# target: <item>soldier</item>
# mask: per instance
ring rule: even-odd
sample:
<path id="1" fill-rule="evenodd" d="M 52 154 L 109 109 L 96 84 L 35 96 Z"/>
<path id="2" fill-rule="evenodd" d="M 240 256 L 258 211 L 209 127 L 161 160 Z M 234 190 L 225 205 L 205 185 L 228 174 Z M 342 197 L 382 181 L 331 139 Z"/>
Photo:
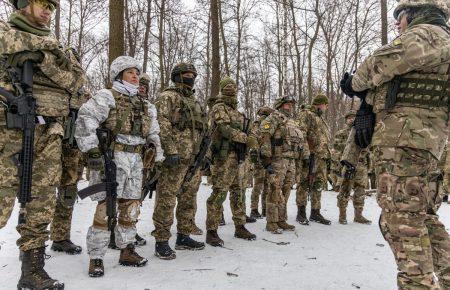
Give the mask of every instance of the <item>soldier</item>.
<path id="1" fill-rule="evenodd" d="M 17 289 L 64 289 L 64 284 L 51 278 L 44 269 L 45 243 L 49 236 L 47 228 L 53 217 L 56 199 L 56 187 L 60 183 L 62 164 L 61 166 L 63 127 L 63 118 L 69 114 L 69 104 L 71 96 L 76 96 L 86 80 L 83 70 L 70 49 L 62 48 L 59 42 L 51 34 L 50 28 L 51 18 L 58 4 L 57 0 L 10 0 L 16 10 L 10 15 L 8 23 L 0 22 L 0 87 L 17 96 L 21 91 L 13 84 L 11 71 L 7 71 L 7 67 L 20 68 L 28 61 L 33 61 L 33 96 L 36 101 L 37 120 L 34 137 L 34 156 L 31 193 L 31 201 L 26 203 L 24 220 L 19 223 L 17 230 L 20 235 L 17 244 L 23 253 L 22 262 L 22 274 L 18 283 Z M 22 131 L 18 129 L 7 129 L 6 110 L 15 117 L 17 112 L 9 111 L 8 101 L 0 95 L 0 228 L 5 225 L 13 208 L 18 190 L 19 180 L 18 169 L 14 160 L 17 160 L 22 148 Z"/>
<path id="2" fill-rule="evenodd" d="M 370 224 L 371 222 L 362 215 L 363 208 L 364 206 L 365 192 L 368 182 L 368 162 L 369 154 L 368 150 L 362 150 L 355 168 L 349 169 L 344 166 L 341 170 L 342 174 L 340 180 L 340 191 L 337 197 L 337 205 L 339 209 L 339 224 L 347 224 L 346 211 L 352 188 L 354 191 L 353 197 L 354 215 L 354 223 Z M 352 110 L 345 115 L 346 123 L 346 127 L 338 132 L 335 137 L 335 141 L 333 146 L 337 154 L 337 160 L 340 160 L 346 146 L 348 137 L 353 124 L 353 122 L 356 116 L 356 112 Z M 346 177 L 345 171 L 350 170 L 348 173 L 352 176 Z"/>
<path id="3" fill-rule="evenodd" d="M 173 85 L 165 89 L 156 100 L 156 104 L 158 112 L 158 118 L 161 128 L 161 136 L 162 146 L 166 154 L 166 160 L 160 167 L 161 172 L 156 189 L 156 198 L 153 219 L 155 228 L 152 233 L 156 240 L 155 249 L 155 255 L 161 259 L 170 260 L 176 258 L 176 254 L 167 243 L 171 236 L 170 229 L 173 223 L 174 206 L 177 202 L 176 216 L 177 220 L 177 238 L 175 246 L 175 250 L 204 250 L 204 243 L 193 240 L 190 236 L 192 229 L 192 222 L 195 215 L 195 193 L 201 178 L 199 170 L 187 184 L 182 185 L 183 180 L 199 149 L 201 142 L 208 130 L 207 118 L 203 108 L 194 96 L 194 86 L 197 72 L 193 64 L 181 63 L 172 68 L 171 77 Z"/>
<path id="4" fill-rule="evenodd" d="M 112 84 L 112 89 L 104 89 L 99 91 L 87 102 L 81 106 L 76 124 L 75 136 L 80 150 L 88 155 L 87 163 L 90 170 L 90 184 L 96 184 L 103 178 L 104 162 L 99 147 L 105 144 L 100 144 L 96 132 L 99 127 L 109 130 L 112 136 L 112 143 L 106 145 L 113 149 L 115 162 L 117 167 L 117 196 L 118 218 L 117 224 L 114 228 L 116 246 L 121 249 L 119 263 L 124 266 L 142 267 L 147 264 L 147 259 L 140 256 L 135 250 L 136 223 L 140 212 L 141 187 L 144 164 L 141 156 L 144 144 L 151 143 L 156 147 L 156 161 L 163 161 L 163 155 L 158 134 L 159 130 L 155 107 L 145 99 L 138 96 L 139 75 L 141 71 L 141 66 L 134 58 L 126 56 L 120 56 L 111 63 L 110 70 L 110 80 Z M 107 249 L 110 238 L 106 213 L 106 192 L 100 192 L 91 196 L 91 200 L 98 201 L 93 223 L 87 234 L 87 249 L 90 257 L 89 270 L 89 277 L 99 277 L 104 275 L 103 259 Z"/>
<path id="5" fill-rule="evenodd" d="M 235 81 L 228 77 L 224 77 L 220 82 L 220 93 L 210 111 L 210 123 L 215 129 L 212 138 L 212 163 L 211 167 L 212 185 L 213 190 L 207 201 L 207 214 L 206 225 L 207 231 L 206 242 L 212 246 L 223 246 L 224 242 L 219 236 L 217 232 L 223 210 L 223 203 L 227 196 L 227 192 L 230 191 L 230 203 L 233 219 L 235 226 L 235 237 L 248 240 L 255 240 L 256 236 L 248 231 L 245 227 L 246 219 L 242 183 L 247 140 L 247 137 L 245 116 L 237 110 L 238 101 L 237 98 L 237 89 Z"/>
<path id="6" fill-rule="evenodd" d="M 287 223 L 287 204 L 292 186 L 295 182 L 296 170 L 296 160 L 299 159 L 309 158 L 309 151 L 302 134 L 300 128 L 292 117 L 296 103 L 295 99 L 289 96 L 285 96 L 277 99 L 274 105 L 276 110 L 260 123 L 260 149 L 261 161 L 266 171 L 269 182 L 270 189 L 266 197 L 267 215 L 266 231 L 276 234 L 281 234 L 283 230 L 293 231 L 296 227 Z"/>
<path id="7" fill-rule="evenodd" d="M 264 167 L 261 163 L 259 146 L 256 147 L 258 148 L 250 149 L 249 153 L 251 161 L 254 163 L 254 186 L 252 190 L 251 199 L 251 213 L 250 217 L 257 218 L 261 218 L 266 216 L 266 199 L 269 186 L 266 171 Z M 259 138 L 259 128 L 262 121 L 271 114 L 274 110 L 269 107 L 260 107 L 257 113 L 257 119 L 253 122 L 251 130 L 251 134 L 255 136 L 258 141 Z M 260 215 L 258 210 L 260 195 L 261 197 L 262 211 Z"/>
<path id="8" fill-rule="evenodd" d="M 450 238 L 444 226 L 439 220 L 437 212 L 442 200 L 437 191 L 437 182 L 429 178 L 442 154 L 449 134 L 448 125 L 448 101 L 450 97 L 448 86 L 450 74 L 450 28 L 446 25 L 450 14 L 449 2 L 440 0 L 401 0 L 395 9 L 394 14 L 400 34 L 394 41 L 378 49 L 360 64 L 353 77 L 346 73 L 341 81 L 341 87 L 344 93 L 350 96 L 357 96 L 363 100 L 362 105 L 357 115 L 352 133 L 355 137 L 355 149 L 370 146 L 374 153 L 374 163 L 378 184 L 377 201 L 382 209 L 380 220 L 380 229 L 394 254 L 399 271 L 397 279 L 399 289 L 450 289 Z M 372 120 L 375 112 L 377 120 Z"/>
<path id="9" fill-rule="evenodd" d="M 328 99 L 325 95 L 319 94 L 313 100 L 312 106 L 301 110 L 299 114 L 298 123 L 308 143 L 311 156 L 309 162 L 303 162 L 301 172 L 299 172 L 299 182 L 297 186 L 296 199 L 298 211 L 296 220 L 301 224 L 308 226 L 309 222 L 306 216 L 306 207 L 309 194 L 311 201 L 311 209 L 310 220 L 330 226 L 331 222 L 323 217 L 320 212 L 321 206 L 321 191 L 327 188 L 327 163 L 330 162 L 330 151 L 329 147 L 330 137 L 330 132 L 323 115 L 328 107 Z M 308 172 L 312 170 L 316 172 Z"/>

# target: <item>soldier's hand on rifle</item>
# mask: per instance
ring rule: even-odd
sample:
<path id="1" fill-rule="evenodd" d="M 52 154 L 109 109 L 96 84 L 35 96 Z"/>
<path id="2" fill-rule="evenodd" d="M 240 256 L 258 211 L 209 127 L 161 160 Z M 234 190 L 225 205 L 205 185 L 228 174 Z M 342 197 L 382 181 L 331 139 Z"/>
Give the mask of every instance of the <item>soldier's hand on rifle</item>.
<path id="1" fill-rule="evenodd" d="M 30 60 L 35 63 L 40 63 L 42 62 L 44 58 L 44 54 L 42 52 L 38 51 L 23 51 L 15 54 L 10 57 L 9 62 L 12 67 L 22 67 L 24 63 L 28 60 Z"/>
<path id="2" fill-rule="evenodd" d="M 256 149 L 251 149 L 249 152 L 251 162 L 253 163 L 257 163 L 259 158 L 259 151 Z"/>
<path id="3" fill-rule="evenodd" d="M 352 98 L 356 95 L 359 98 L 365 98 L 367 91 L 359 92 L 354 91 L 352 87 L 352 81 L 353 75 L 351 75 L 347 72 L 346 72 L 340 82 L 340 86 L 343 93 L 347 95 L 348 97 Z"/>
<path id="4" fill-rule="evenodd" d="M 62 50 L 58 49 L 55 49 L 51 51 L 56 57 L 56 62 L 59 67 L 64 70 L 71 70 L 72 68 L 71 60 L 69 58 Z"/>
<path id="5" fill-rule="evenodd" d="M 99 171 L 103 171 L 104 169 L 104 160 L 102 155 L 99 149 L 97 147 L 89 150 L 88 153 L 87 165 L 90 170 Z"/>
<path id="6" fill-rule="evenodd" d="M 169 154 L 171 155 L 167 155 L 164 162 L 167 165 L 173 167 L 173 166 L 177 166 L 181 164 L 181 159 L 179 154 Z"/>

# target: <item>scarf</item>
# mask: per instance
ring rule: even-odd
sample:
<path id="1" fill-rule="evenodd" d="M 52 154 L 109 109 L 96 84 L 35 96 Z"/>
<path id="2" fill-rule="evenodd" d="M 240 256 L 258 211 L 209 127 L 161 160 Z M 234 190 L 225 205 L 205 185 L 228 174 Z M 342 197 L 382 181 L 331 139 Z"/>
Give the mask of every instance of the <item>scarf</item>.
<path id="1" fill-rule="evenodd" d="M 139 86 L 138 85 L 134 85 L 125 81 L 121 80 L 123 81 L 114 81 L 113 84 L 112 88 L 118 92 L 125 95 L 130 96 L 136 96 L 139 90 Z"/>
<path id="2" fill-rule="evenodd" d="M 419 14 L 413 19 L 409 25 L 409 27 L 410 27 L 421 24 L 428 24 L 440 26 L 447 30 L 450 30 L 450 28 L 447 24 L 446 20 L 442 14 L 437 8 L 432 7 L 428 7 L 420 10 Z"/>
<path id="3" fill-rule="evenodd" d="M 15 12 L 13 13 L 12 13 L 8 21 L 11 24 L 26 32 L 40 36 L 49 36 L 51 31 L 48 27 L 38 27 L 34 25 L 23 15 L 19 13 Z"/>

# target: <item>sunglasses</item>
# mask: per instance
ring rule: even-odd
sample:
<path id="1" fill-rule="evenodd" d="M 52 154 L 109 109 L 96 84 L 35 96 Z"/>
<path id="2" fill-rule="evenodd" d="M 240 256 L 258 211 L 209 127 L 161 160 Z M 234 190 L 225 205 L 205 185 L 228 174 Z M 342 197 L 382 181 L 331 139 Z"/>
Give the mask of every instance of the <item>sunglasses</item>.
<path id="1" fill-rule="evenodd" d="M 52 12 L 54 12 L 56 10 L 56 6 L 52 3 L 46 0 L 34 0 L 34 3 L 41 7 L 41 8 L 46 9 Z"/>

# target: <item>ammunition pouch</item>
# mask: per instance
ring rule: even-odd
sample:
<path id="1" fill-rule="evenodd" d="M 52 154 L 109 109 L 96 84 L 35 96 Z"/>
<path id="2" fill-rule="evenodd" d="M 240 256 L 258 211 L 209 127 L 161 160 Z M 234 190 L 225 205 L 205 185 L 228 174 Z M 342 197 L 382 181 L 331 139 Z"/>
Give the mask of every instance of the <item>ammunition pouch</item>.
<path id="1" fill-rule="evenodd" d="M 277 139 L 272 139 L 272 146 L 283 146 L 284 142 L 285 141 L 281 138 Z"/>

